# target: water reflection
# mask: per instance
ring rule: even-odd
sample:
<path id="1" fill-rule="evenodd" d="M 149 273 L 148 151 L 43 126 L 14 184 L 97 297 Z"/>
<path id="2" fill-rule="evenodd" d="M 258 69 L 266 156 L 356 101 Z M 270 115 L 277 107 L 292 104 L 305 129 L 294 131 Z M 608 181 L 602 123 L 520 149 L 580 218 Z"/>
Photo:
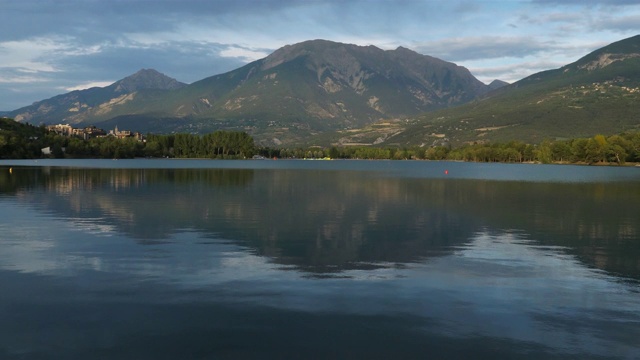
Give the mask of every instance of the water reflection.
<path id="1" fill-rule="evenodd" d="M 44 284 L 40 278 L 23 277 L 13 281 L 1 271 L 7 293 L 0 302 L 9 300 L 13 304 L 37 304 L 36 309 L 45 305 L 72 318 L 80 328 L 66 327 L 60 335 L 63 349 L 85 347 L 72 340 L 88 329 L 92 340 L 101 339 L 94 326 L 109 326 L 109 333 L 135 337 L 149 334 L 142 346 L 170 329 L 169 334 L 194 333 L 194 327 L 212 336 L 215 344 L 234 342 L 249 336 L 269 337 L 273 330 L 292 335 L 297 331 L 316 335 L 319 328 L 326 334 L 299 339 L 308 348 L 324 348 L 324 338 L 336 339 L 348 335 L 350 340 L 341 350 L 351 349 L 361 355 L 380 347 L 359 336 L 368 327 L 380 329 L 372 338 L 389 345 L 383 333 L 394 333 L 400 337 L 390 344 L 393 350 L 380 348 L 381 353 L 391 356 L 397 351 L 406 351 L 409 358 L 418 358 L 423 352 L 445 344 L 445 354 L 462 356 L 553 357 L 633 357 L 636 352 L 639 320 L 637 292 L 605 273 L 585 267 L 561 248 L 538 245 L 521 232 L 479 232 L 447 254 L 399 267 L 378 267 L 374 269 L 343 269 L 341 277 L 310 279 L 299 268 L 289 271 L 246 248 L 222 239 L 208 238 L 194 231 L 173 234 L 167 243 L 138 246 L 125 237 L 114 236 L 92 239 L 91 246 L 58 240 L 52 248 L 34 240 L 13 245 L 13 252 L 1 254 L 0 263 L 17 265 L 6 269 L 45 274 L 56 281 Z M 44 313 L 22 312 L 18 306 L 4 324 L 37 324 Z M 24 341 L 0 324 L 0 348 L 13 349 Z M 276 354 L 278 348 L 290 357 L 294 352 L 280 337 L 264 350 Z M 56 230 L 52 235 L 56 240 L 72 234 L 72 227 Z M 124 341 L 117 336 L 102 346 L 112 351 Z M 180 341 L 191 346 L 203 345 L 198 338 L 187 337 Z M 45 294 L 42 301 L 28 297 L 29 292 Z M 51 304 L 73 304 L 73 310 L 55 307 Z M 93 321 L 76 319 L 79 312 Z M 242 349 L 254 349 L 252 341 Z M 100 311 L 86 304 L 96 303 Z M 252 359 L 265 355 L 254 353 Z M 43 236 L 39 231 L 29 235 Z M 235 334 L 227 338 L 222 334 Z"/>
<path id="2" fill-rule="evenodd" d="M 42 213 L 65 219 L 76 228 L 93 233 L 122 234 L 144 244 L 172 241 L 172 235 L 185 229 L 232 240 L 279 264 L 296 267 L 317 275 L 335 273 L 350 269 L 398 266 L 450 253 L 452 248 L 465 242 L 475 233 L 484 229 L 519 229 L 528 233 L 540 244 L 560 247 L 591 266 L 625 277 L 640 279 L 640 252 L 637 216 L 640 211 L 639 183 L 545 183 L 452 179 L 422 179 L 375 176 L 368 172 L 229 169 L 104 169 L 26 168 L 0 178 L 2 191 L 23 204 L 35 207 Z"/>
<path id="3" fill-rule="evenodd" d="M 592 357 L 633 358 L 639 351 L 636 338 L 640 337 L 638 226 L 636 219 L 640 205 L 639 183 L 550 183 L 407 177 L 359 171 L 240 169 L 101 169 L 27 168 L 0 177 L 0 276 L 2 285 L 0 321 L 0 358 L 46 358 L 54 349 L 60 357 L 149 358 L 180 358 L 188 348 L 192 357 L 239 358 L 343 357 L 360 358 L 420 358 L 435 352 L 443 357 L 507 358 Z"/>
<path id="4" fill-rule="evenodd" d="M 271 258 L 282 264 L 303 267 L 313 272 L 331 272 L 381 262 L 398 263 L 411 262 L 452 241 L 464 241 L 473 222 L 467 218 L 462 227 L 462 216 L 438 209 L 439 199 L 433 198 L 423 205 L 405 185 L 393 179 L 368 179 L 366 175 L 340 172 L 318 172 L 231 170 L 117 170 L 49 169 L 47 173 L 30 177 L 40 182 L 42 189 L 34 191 L 32 185 L 16 190 L 15 197 L 75 222 L 81 219 L 86 223 L 96 220 L 95 228 L 104 228 L 107 223 L 142 243 L 165 241 L 177 230 L 192 229 L 215 236 L 220 235 L 256 249 L 257 253 Z"/>

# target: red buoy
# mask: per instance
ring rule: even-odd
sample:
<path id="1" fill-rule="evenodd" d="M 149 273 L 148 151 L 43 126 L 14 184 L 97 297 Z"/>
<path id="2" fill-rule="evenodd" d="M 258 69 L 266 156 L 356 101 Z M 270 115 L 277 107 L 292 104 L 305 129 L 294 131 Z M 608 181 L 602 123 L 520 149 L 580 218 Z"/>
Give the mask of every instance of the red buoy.
<path id="1" fill-rule="evenodd" d="M 445 172 L 445 175 L 448 175 L 448 170 L 445 170 L 444 174 Z"/>

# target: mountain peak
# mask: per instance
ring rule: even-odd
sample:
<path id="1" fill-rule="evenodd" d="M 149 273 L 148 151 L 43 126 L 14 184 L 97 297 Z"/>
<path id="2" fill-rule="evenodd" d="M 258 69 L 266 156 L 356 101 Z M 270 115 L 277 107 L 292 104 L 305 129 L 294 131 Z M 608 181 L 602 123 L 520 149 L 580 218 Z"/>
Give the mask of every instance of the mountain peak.
<path id="1" fill-rule="evenodd" d="M 144 89 L 174 90 L 186 86 L 186 84 L 180 82 L 173 78 L 167 76 L 153 69 L 142 69 L 137 72 L 123 79 L 118 81 L 111 85 L 114 89 L 115 92 L 128 93 Z"/>
<path id="2" fill-rule="evenodd" d="M 509 85 L 509 83 L 498 79 L 495 79 L 488 85 L 489 89 L 493 90 Z"/>
<path id="3" fill-rule="evenodd" d="M 395 50 L 391 50 L 400 53 L 414 53 L 418 54 L 416 52 L 408 48 L 402 46 L 398 46 Z"/>
<path id="4" fill-rule="evenodd" d="M 317 39 L 315 40 L 310 40 L 290 45 L 287 45 L 275 51 L 264 59 L 263 70 L 269 69 L 290 61 L 302 56 L 312 55 L 316 58 L 326 56 L 328 52 L 334 51 L 339 48 L 356 47 L 356 45 L 351 45 L 327 40 Z"/>

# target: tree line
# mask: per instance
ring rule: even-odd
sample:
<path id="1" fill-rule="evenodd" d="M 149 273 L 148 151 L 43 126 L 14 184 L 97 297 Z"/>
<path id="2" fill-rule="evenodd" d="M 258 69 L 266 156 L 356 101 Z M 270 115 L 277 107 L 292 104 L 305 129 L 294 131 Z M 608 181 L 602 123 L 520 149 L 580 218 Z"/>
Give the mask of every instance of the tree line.
<path id="1" fill-rule="evenodd" d="M 274 148 L 265 147 L 257 148 L 252 137 L 246 133 L 235 131 L 218 131 L 203 135 L 189 134 L 147 135 L 145 143 L 132 138 L 99 137 L 86 140 L 58 135 L 40 127 L 19 123 L 7 118 L 0 118 L 0 158 L 11 159 L 38 158 L 44 157 L 40 149 L 50 147 L 52 157 L 101 158 L 123 158 L 148 157 L 239 159 L 249 158 L 256 154 L 269 158 L 387 159 L 392 160 L 412 159 L 425 160 L 449 160 L 479 162 L 506 162 L 577 163 L 590 164 L 605 163 L 624 164 L 628 162 L 640 163 L 640 132 L 630 132 L 610 136 L 598 135 L 593 137 L 564 140 L 546 140 L 539 144 L 528 144 L 518 141 L 502 143 L 484 143 L 470 144 L 455 148 L 447 146 L 425 147 L 374 147 L 368 146 L 344 147 Z"/>
<path id="2" fill-rule="evenodd" d="M 567 140 L 547 140 L 537 145 L 526 144 L 519 142 L 512 142 L 501 144 L 493 144 L 471 145 L 452 150 L 448 153 L 446 158 L 450 160 L 476 161 L 483 162 L 529 162 L 552 163 L 577 163 L 584 164 L 613 163 L 622 165 L 628 162 L 640 163 L 640 131 L 609 136 L 599 135 L 589 138 L 579 138 Z"/>
<path id="3" fill-rule="evenodd" d="M 528 144 L 518 141 L 512 141 L 504 143 L 483 143 L 469 144 L 456 148 L 447 146 L 395 148 L 365 147 L 293 148 L 263 148 L 258 150 L 259 154 L 271 158 L 304 158 L 318 159 L 322 158 L 343 159 L 379 159 L 398 160 L 407 159 L 430 160 L 444 160 L 478 162 L 493 162 L 516 163 L 532 162 L 547 163 L 575 163 L 588 164 L 607 163 L 624 164 L 628 162 L 640 163 L 640 131 L 609 136 L 599 135 L 589 138 L 581 138 L 566 140 L 546 140 L 539 144 Z"/>

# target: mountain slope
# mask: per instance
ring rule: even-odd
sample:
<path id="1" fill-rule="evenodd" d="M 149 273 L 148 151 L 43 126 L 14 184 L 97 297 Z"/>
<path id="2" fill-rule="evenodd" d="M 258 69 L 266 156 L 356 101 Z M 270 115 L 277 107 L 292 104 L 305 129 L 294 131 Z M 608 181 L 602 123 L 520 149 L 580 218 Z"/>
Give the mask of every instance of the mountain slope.
<path id="1" fill-rule="evenodd" d="M 537 73 L 510 85 L 502 87 L 490 93 L 486 98 L 458 107 L 426 114 L 413 120 L 413 125 L 396 132 L 394 136 L 387 139 L 387 143 L 412 144 L 431 144 L 435 139 L 447 137 L 455 144 L 488 140 L 499 141 L 519 140 L 536 143 L 546 139 L 588 137 L 598 134 L 608 135 L 640 128 L 640 35 L 611 44 L 597 50 L 570 64 L 558 69 Z"/>
<path id="2" fill-rule="evenodd" d="M 187 85 L 151 69 L 143 69 L 134 74 L 103 88 L 96 87 L 84 90 L 79 90 L 37 102 L 29 106 L 10 112 L 9 116 L 20 122 L 29 122 L 34 124 L 43 123 L 47 124 L 56 123 L 83 124 L 88 123 L 87 119 L 108 117 L 112 115 L 114 109 L 137 98 L 144 98 L 156 95 L 161 92 L 179 89 Z"/>

